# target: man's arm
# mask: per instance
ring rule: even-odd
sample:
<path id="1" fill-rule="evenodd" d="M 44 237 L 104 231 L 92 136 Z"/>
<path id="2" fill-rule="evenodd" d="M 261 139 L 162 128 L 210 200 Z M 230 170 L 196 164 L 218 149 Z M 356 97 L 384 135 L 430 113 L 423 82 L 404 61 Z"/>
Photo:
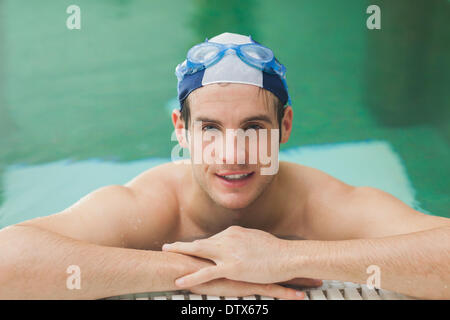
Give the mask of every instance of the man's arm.
<path id="1" fill-rule="evenodd" d="M 368 187 L 356 188 L 333 182 L 332 188 L 325 188 L 313 196 L 309 206 L 302 235 L 309 240 L 296 241 L 279 239 L 259 230 L 232 227 L 208 239 L 190 243 L 177 242 L 164 247 L 166 251 L 189 254 L 213 260 L 217 265 L 202 269 L 177 281 L 179 287 L 189 286 L 223 277 L 234 280 L 264 283 L 300 277 L 338 280 L 365 283 L 370 275 L 366 272 L 369 266 L 374 265 L 380 267 L 382 288 L 413 296 L 427 298 L 450 298 L 450 220 L 446 218 L 426 215 L 412 209 L 396 198 L 380 190 Z"/>
<path id="2" fill-rule="evenodd" d="M 370 275 L 376 276 L 369 266 L 375 266 L 380 278 L 380 287 L 414 297 L 433 299 L 450 299 L 450 227 L 448 226 L 412 233 L 379 238 L 333 241 L 318 241 L 310 240 L 285 242 L 288 260 L 283 262 L 291 267 L 290 271 L 285 271 L 293 276 L 312 277 L 348 281 L 365 284 Z"/>
<path id="3" fill-rule="evenodd" d="M 368 266 L 375 266 L 375 272 L 379 271 L 381 288 L 391 290 L 415 297 L 441 299 L 450 299 L 450 273 L 448 267 L 450 263 L 450 227 L 446 226 L 418 232 L 381 238 L 332 241 L 304 240 L 282 240 L 264 231 L 233 226 L 209 238 L 190 242 L 178 242 L 164 245 L 163 251 L 187 254 L 213 260 L 215 264 L 178 279 L 176 283 L 178 287 L 185 288 L 220 278 L 257 283 L 270 283 L 295 278 L 313 278 L 348 281 L 359 283 L 367 283 L 368 276 L 376 276 L 370 268 L 367 274 Z"/>
<path id="4" fill-rule="evenodd" d="M 192 257 L 176 254 L 169 255 L 159 251 L 150 251 L 102 246 L 84 241 L 73 239 L 35 226 L 10 226 L 0 231 L 0 291 L 0 299 L 95 299 L 130 293 L 157 291 L 175 290 L 174 281 L 177 277 L 185 274 L 189 270 L 196 271 L 209 264 Z M 68 289 L 67 282 L 69 277 L 76 274 L 69 274 L 69 266 L 78 266 L 80 273 L 80 289 Z"/>
<path id="5" fill-rule="evenodd" d="M 371 187 L 352 187 L 332 178 L 311 194 L 305 215 L 304 238 L 311 240 L 340 240 L 374 238 L 410 233 L 450 225 L 450 219 L 442 217 L 425 214 L 415 210 L 387 192 Z"/>
<path id="6" fill-rule="evenodd" d="M 160 175 L 151 173 L 142 175 L 124 186 L 108 186 L 94 192 L 61 213 L 20 223 L 0 230 L 0 299 L 94 299 L 130 293 L 175 290 L 174 282 L 176 278 L 212 265 L 211 261 L 174 253 L 161 252 L 161 244 L 171 238 L 177 237 L 173 233 L 177 228 L 176 202 L 166 180 Z M 203 294 L 241 296 L 257 294 L 285 299 L 300 298 L 294 289 L 286 288 L 276 284 L 264 285 L 233 281 L 224 279 L 189 288 L 193 292 Z M 68 274 L 70 265 L 80 270 L 80 289 L 69 289 L 71 281 L 77 274 Z M 162 171 L 162 175 L 168 176 L 167 172 Z"/>
<path id="7" fill-rule="evenodd" d="M 408 206 L 400 200 L 385 192 L 371 187 L 351 187 L 331 181 L 330 192 L 316 193 L 308 210 L 310 226 L 308 239 L 321 240 L 339 240 L 337 241 L 316 241 L 294 242 L 294 251 L 300 253 L 304 249 L 311 254 L 306 255 L 314 268 L 314 274 L 319 271 L 323 280 L 332 278 L 365 283 L 369 276 L 366 272 L 368 265 L 376 265 L 381 269 L 381 287 L 409 295 L 427 298 L 450 298 L 450 272 L 448 267 L 450 263 L 450 219 L 442 217 L 424 214 Z"/>
<path id="8" fill-rule="evenodd" d="M 129 187 L 119 186 L 108 186 L 91 193 L 69 208 L 57 214 L 31 220 L 0 230 L 0 298 L 99 298 L 132 292 L 170 290 L 174 288 L 172 279 L 185 273 L 187 269 L 196 270 L 206 265 L 206 261 L 182 255 L 174 255 L 156 251 L 136 250 L 160 247 L 159 243 L 170 236 L 176 225 L 177 221 L 174 208 L 176 204 L 162 179 L 151 173 L 129 183 Z M 71 265 L 79 266 L 81 273 L 81 290 L 67 290 L 66 281 L 69 276 L 66 269 Z"/>

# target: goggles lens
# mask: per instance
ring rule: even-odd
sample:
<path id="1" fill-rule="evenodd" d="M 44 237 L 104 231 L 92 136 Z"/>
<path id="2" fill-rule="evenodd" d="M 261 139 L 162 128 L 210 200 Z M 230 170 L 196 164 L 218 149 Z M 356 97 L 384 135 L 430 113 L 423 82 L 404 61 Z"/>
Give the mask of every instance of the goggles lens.
<path id="1" fill-rule="evenodd" d="M 188 53 L 188 59 L 192 62 L 196 64 L 202 64 L 207 62 L 219 53 L 220 49 L 216 46 L 208 44 L 199 44 L 201 45 L 194 46 Z"/>
<path id="2" fill-rule="evenodd" d="M 245 46 L 241 47 L 241 52 L 245 55 L 262 63 L 266 63 L 270 62 L 273 58 L 273 54 L 271 50 L 267 48 L 261 46 L 255 45 L 248 45 L 250 46 Z"/>

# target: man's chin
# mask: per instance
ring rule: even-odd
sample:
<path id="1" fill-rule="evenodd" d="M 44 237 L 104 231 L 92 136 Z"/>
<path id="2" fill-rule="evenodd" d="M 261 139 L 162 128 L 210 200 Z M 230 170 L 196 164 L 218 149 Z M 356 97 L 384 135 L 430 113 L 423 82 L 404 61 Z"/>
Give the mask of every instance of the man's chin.
<path id="1" fill-rule="evenodd" d="M 248 194 L 234 194 L 230 195 L 220 195 L 216 197 L 216 203 L 220 205 L 221 207 L 232 210 L 238 210 L 247 208 L 253 201 L 252 202 L 250 198 L 249 200 Z"/>

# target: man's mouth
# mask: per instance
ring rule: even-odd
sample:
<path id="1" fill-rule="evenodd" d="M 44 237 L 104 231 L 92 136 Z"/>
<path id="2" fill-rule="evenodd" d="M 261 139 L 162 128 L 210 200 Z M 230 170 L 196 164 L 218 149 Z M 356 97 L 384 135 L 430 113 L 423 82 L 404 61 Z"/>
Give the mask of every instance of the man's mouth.
<path id="1" fill-rule="evenodd" d="M 254 172 L 245 172 L 239 171 L 241 172 L 234 171 L 236 172 L 227 172 L 215 173 L 216 177 L 218 177 L 221 182 L 222 185 L 228 188 L 234 188 L 232 189 L 244 187 L 246 185 L 250 182 L 252 177 L 254 174 Z"/>
<path id="2" fill-rule="evenodd" d="M 230 181 L 237 181 L 244 180 L 248 178 L 252 175 L 253 175 L 253 172 L 248 172 L 250 173 L 244 173 L 226 174 L 215 174 L 219 177 L 225 180 Z"/>

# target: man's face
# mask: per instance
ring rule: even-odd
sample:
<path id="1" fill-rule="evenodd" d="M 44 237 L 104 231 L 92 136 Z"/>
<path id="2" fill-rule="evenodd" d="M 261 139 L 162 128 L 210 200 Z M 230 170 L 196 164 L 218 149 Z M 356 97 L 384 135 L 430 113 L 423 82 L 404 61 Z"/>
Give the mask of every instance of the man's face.
<path id="1" fill-rule="evenodd" d="M 189 143 L 193 173 L 197 182 L 206 193 L 220 206 L 231 209 L 242 209 L 253 203 L 271 183 L 275 176 L 277 170 L 271 174 L 261 175 L 261 168 L 271 166 L 261 164 L 261 150 L 270 159 L 277 162 L 276 167 L 278 169 L 278 136 L 274 138 L 270 136 L 279 130 L 275 107 L 271 93 L 264 91 L 253 85 L 235 84 L 210 84 L 192 92 L 189 98 L 190 114 L 191 115 L 189 129 L 191 136 Z M 239 143 L 236 135 L 227 135 L 227 129 L 229 134 L 231 130 L 241 129 L 241 133 L 253 134 L 253 139 L 246 138 Z M 194 161 L 194 153 L 199 154 L 200 150 L 204 161 Z M 262 131 L 266 131 L 266 139 L 264 139 Z M 242 164 L 237 163 L 240 155 L 240 160 Z M 206 157 L 211 160 L 205 162 Z M 204 139 L 209 136 L 214 138 Z"/>

